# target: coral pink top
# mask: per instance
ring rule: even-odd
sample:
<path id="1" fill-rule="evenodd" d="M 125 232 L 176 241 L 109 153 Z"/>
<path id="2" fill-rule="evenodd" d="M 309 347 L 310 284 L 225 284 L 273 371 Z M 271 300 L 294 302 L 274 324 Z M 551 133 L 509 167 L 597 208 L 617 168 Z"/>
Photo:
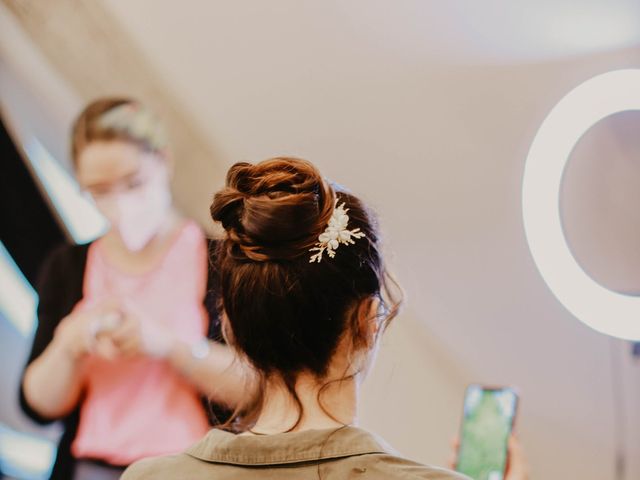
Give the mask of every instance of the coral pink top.
<path id="1" fill-rule="evenodd" d="M 148 357 L 119 358 L 108 360 L 92 355 L 87 359 L 84 377 L 85 393 L 81 406 L 78 433 L 72 445 L 72 453 L 77 458 L 99 459 L 115 465 L 127 465 L 141 458 L 179 452 L 202 437 L 209 429 L 208 420 L 197 391 L 164 360 Z M 83 290 L 83 300 L 74 308 L 85 308 L 109 297 L 120 298 L 135 306 L 142 322 L 159 322 L 173 330 L 178 337 L 189 342 L 201 339 L 206 332 L 208 317 L 203 305 L 206 288 L 208 257 L 206 241 L 199 227 L 190 220 L 180 230 L 160 262 L 151 270 L 141 275 L 123 273 L 110 265 L 104 256 L 102 243 L 99 239 L 89 247 Z"/>

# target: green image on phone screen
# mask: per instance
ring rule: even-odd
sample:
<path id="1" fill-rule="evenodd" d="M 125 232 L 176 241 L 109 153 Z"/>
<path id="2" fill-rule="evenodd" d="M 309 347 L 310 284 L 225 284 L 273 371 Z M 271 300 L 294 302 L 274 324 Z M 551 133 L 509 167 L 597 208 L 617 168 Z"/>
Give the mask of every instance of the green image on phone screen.
<path id="1" fill-rule="evenodd" d="M 470 385 L 465 396 L 461 440 L 456 469 L 475 480 L 503 480 L 507 459 L 507 446 L 509 437 L 511 433 L 517 401 L 517 394 L 510 388 L 491 389 L 476 385 Z"/>

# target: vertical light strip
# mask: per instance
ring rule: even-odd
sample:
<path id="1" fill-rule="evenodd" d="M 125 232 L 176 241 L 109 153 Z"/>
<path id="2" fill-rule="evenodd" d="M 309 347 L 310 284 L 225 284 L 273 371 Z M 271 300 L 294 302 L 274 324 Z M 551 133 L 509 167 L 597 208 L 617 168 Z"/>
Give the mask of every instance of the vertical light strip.
<path id="1" fill-rule="evenodd" d="M 2 243 L 0 241 L 0 310 L 3 314 L 15 327 L 24 337 L 30 336 L 34 328 L 36 319 L 37 295 L 31 286 L 17 266 Z"/>
<path id="2" fill-rule="evenodd" d="M 87 243 L 102 235 L 108 229 L 108 222 L 98 211 L 90 198 L 81 192 L 78 185 L 72 177 L 35 137 L 31 137 L 24 145 L 25 152 L 38 180 L 44 188 L 58 214 L 75 242 L 81 244 Z"/>
<path id="3" fill-rule="evenodd" d="M 21 478 L 43 480 L 49 478 L 56 452 L 55 444 L 50 440 L 15 431 L 0 424 L 0 469 L 3 474 L 16 478 Z"/>

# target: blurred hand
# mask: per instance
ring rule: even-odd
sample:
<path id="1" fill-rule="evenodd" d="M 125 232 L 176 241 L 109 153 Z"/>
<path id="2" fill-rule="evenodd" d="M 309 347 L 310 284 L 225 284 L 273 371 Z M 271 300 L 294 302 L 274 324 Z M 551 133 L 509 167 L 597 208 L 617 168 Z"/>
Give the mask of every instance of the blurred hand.
<path id="1" fill-rule="evenodd" d="M 151 320 L 143 321 L 141 316 L 133 306 L 125 302 L 122 308 L 123 319 L 117 327 L 108 334 L 110 339 L 120 355 L 129 357 L 139 355 L 144 355 L 162 358 L 166 357 L 170 352 L 173 347 L 175 341 L 175 337 L 169 329 L 158 323 Z"/>
<path id="2" fill-rule="evenodd" d="M 78 360 L 91 352 L 111 359 L 117 353 L 112 343 L 101 334 L 101 326 L 103 322 L 118 318 L 120 314 L 116 304 L 113 300 L 108 300 L 98 304 L 91 308 L 73 312 L 63 319 L 57 327 L 54 334 L 54 338 L 58 345 L 74 360 Z"/>
<path id="3" fill-rule="evenodd" d="M 529 467 L 521 445 L 516 437 L 512 435 L 509 440 L 508 447 L 508 456 L 507 471 L 505 480 L 529 480 Z"/>
<path id="4" fill-rule="evenodd" d="M 529 468 L 522 447 L 517 439 L 514 435 L 510 436 L 508 444 L 508 454 L 505 480 L 529 480 Z M 449 466 L 453 471 L 455 468 L 457 455 L 460 445 L 459 439 L 456 437 L 452 442 L 452 453 L 449 459 Z"/>
<path id="5" fill-rule="evenodd" d="M 68 353 L 74 361 L 80 359 L 89 353 L 111 360 L 121 356 L 130 357 L 138 355 L 144 355 L 163 358 L 169 354 L 175 343 L 175 337 L 169 329 L 153 321 L 142 321 L 142 316 L 130 302 L 109 299 L 91 308 L 74 312 L 63 319 L 57 328 L 55 334 L 55 338 L 64 351 Z"/>

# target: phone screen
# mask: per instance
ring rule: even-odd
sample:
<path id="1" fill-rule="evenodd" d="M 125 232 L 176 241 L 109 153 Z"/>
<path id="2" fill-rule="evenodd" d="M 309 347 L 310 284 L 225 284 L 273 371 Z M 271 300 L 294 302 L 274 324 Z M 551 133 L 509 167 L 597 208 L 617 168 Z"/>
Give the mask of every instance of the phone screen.
<path id="1" fill-rule="evenodd" d="M 518 396 L 512 388 L 488 388 L 478 385 L 472 385 L 467 388 L 464 403 L 463 422 L 457 461 L 456 470 L 467 475 L 475 480 L 503 480 L 507 459 L 507 450 L 508 440 L 512 430 L 517 404 Z"/>

